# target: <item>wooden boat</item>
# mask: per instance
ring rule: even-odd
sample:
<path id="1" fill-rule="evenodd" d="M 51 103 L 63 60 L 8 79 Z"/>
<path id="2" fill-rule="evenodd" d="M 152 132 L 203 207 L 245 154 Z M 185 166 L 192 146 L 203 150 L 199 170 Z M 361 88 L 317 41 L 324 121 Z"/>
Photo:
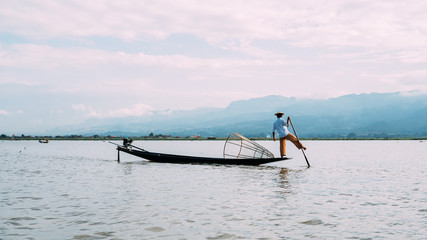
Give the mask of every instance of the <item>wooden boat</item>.
<path id="1" fill-rule="evenodd" d="M 155 162 L 170 163 L 204 164 L 216 164 L 239 165 L 257 165 L 280 161 L 288 160 L 292 159 L 287 157 L 281 158 L 275 158 L 272 153 L 260 145 L 248 139 L 237 133 L 232 133 L 227 139 L 224 146 L 223 154 L 223 158 L 191 156 L 169 154 L 153 152 L 150 152 L 132 145 L 132 139 L 123 138 L 123 145 L 116 144 L 111 142 L 110 143 L 117 145 L 118 155 L 118 161 L 120 161 L 120 152 L 123 152 Z"/>
<path id="2" fill-rule="evenodd" d="M 257 165 L 286 160 L 290 160 L 292 158 L 239 158 L 224 158 L 202 157 L 190 156 L 169 154 L 159 153 L 142 150 L 138 150 L 133 148 L 129 148 L 122 146 L 118 146 L 117 149 L 119 152 L 123 152 L 139 157 L 155 162 L 170 163 L 193 164 L 206 164 L 245 165 Z"/>

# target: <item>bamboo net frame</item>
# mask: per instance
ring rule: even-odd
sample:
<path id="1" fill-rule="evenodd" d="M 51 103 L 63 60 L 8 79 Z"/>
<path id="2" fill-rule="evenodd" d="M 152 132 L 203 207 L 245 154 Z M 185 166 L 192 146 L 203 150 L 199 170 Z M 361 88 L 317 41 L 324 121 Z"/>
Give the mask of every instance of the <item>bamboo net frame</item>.
<path id="1" fill-rule="evenodd" d="M 223 155 L 225 159 L 226 158 L 248 159 L 253 158 L 274 158 L 274 155 L 268 150 L 254 141 L 252 141 L 238 133 L 231 133 L 228 137 L 224 145 Z"/>

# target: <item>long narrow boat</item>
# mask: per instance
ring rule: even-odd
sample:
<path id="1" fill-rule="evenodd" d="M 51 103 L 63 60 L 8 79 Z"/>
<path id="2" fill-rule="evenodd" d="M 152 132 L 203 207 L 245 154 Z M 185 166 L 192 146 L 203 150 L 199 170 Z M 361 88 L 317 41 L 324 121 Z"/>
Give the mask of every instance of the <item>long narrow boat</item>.
<path id="1" fill-rule="evenodd" d="M 202 157 L 190 156 L 169 154 L 159 153 L 142 150 L 137 150 L 133 148 L 129 148 L 122 146 L 118 146 L 116 150 L 123 152 L 155 162 L 169 163 L 194 164 L 204 164 L 239 165 L 257 165 L 286 160 L 290 160 L 292 158 L 239 158 L 224 158 Z"/>
<path id="2" fill-rule="evenodd" d="M 169 154 L 153 152 L 150 152 L 138 147 L 132 145 L 132 139 L 123 138 L 123 145 L 110 142 L 111 143 L 117 145 L 118 155 L 118 161 L 120 161 L 120 152 L 123 152 L 155 162 L 170 163 L 204 164 L 216 164 L 239 165 L 257 165 L 280 161 L 288 160 L 292 159 L 287 157 L 281 158 L 275 158 L 273 154 L 259 144 L 248 139 L 237 133 L 232 133 L 227 139 L 224 145 L 223 158 L 205 157 L 190 156 Z"/>

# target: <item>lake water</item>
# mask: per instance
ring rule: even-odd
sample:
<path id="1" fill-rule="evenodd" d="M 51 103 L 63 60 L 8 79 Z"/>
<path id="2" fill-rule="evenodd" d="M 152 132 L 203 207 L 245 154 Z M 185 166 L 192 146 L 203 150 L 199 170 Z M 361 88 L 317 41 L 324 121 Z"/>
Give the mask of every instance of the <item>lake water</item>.
<path id="1" fill-rule="evenodd" d="M 121 163 L 116 162 L 117 152 L 115 146 L 101 141 L 52 141 L 48 144 L 41 144 L 35 141 L 0 141 L 0 239 L 426 239 L 427 233 L 427 141 L 305 141 L 307 156 L 312 167 L 307 169 L 302 153 L 288 143 L 288 155 L 294 158 L 290 161 L 278 162 L 260 166 L 227 166 L 167 164 L 149 162 L 121 153 Z M 153 151 L 190 155 L 222 157 L 223 141 L 135 141 L 134 145 Z M 278 142 L 260 140 L 259 143 L 278 155 Z"/>

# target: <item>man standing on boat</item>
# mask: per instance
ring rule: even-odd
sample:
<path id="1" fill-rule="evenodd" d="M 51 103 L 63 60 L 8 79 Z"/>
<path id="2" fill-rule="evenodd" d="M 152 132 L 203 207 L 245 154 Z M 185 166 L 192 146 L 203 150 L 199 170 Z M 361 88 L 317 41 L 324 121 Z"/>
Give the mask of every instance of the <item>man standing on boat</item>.
<path id="1" fill-rule="evenodd" d="M 306 150 L 306 146 L 305 148 L 300 141 L 292 134 L 288 131 L 287 127 L 289 127 L 290 117 L 287 118 L 286 124 L 282 117 L 285 114 L 281 112 L 278 112 L 274 114 L 277 116 L 277 120 L 274 122 L 273 127 L 273 140 L 276 141 L 275 132 L 277 131 L 279 139 L 280 139 L 280 154 L 282 158 L 287 155 L 286 154 L 286 140 L 287 140 L 291 141 L 298 149 L 304 148 L 302 149 Z"/>

